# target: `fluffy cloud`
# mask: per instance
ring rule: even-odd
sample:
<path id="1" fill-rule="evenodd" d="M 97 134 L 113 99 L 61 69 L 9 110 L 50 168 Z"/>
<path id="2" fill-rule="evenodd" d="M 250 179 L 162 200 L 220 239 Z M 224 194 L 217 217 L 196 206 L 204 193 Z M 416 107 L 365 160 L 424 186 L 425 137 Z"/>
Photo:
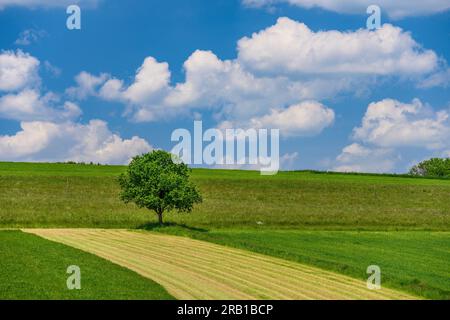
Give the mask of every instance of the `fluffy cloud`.
<path id="1" fill-rule="evenodd" d="M 286 3 L 306 8 L 319 7 L 328 10 L 340 13 L 365 14 L 368 6 L 374 4 L 373 0 L 348 0 L 344 1 L 328 0 L 241 0 L 246 5 L 256 7 L 268 6 L 280 3 Z M 379 0 L 374 3 L 378 5 L 386 11 L 391 18 L 401 18 L 411 16 L 427 15 L 445 11 L 450 8 L 450 3 L 446 0 L 433 0 L 429 1 L 411 0 Z"/>
<path id="2" fill-rule="evenodd" d="M 51 93 L 41 96 L 37 90 L 29 89 L 25 89 L 17 94 L 8 94 L 0 97 L 0 118 L 4 118 L 21 121 L 44 120 L 51 121 L 62 121 L 74 119 L 80 116 L 82 112 L 80 108 L 74 103 L 66 101 L 60 106 L 54 106 L 59 102 L 59 98 L 55 95 Z"/>
<path id="3" fill-rule="evenodd" d="M 215 110 L 217 118 L 223 118 L 237 126 L 244 122 L 247 127 L 249 122 L 254 128 L 263 126 L 281 128 L 285 135 L 307 135 L 319 133 L 323 128 L 331 124 L 334 118 L 333 111 L 318 103 L 310 102 L 293 105 L 301 99 L 308 97 L 313 88 L 322 88 L 322 84 L 318 82 L 312 83 L 303 87 L 282 77 L 278 78 L 259 78 L 244 70 L 237 61 L 227 60 L 223 61 L 211 52 L 198 50 L 187 59 L 184 65 L 187 80 L 174 86 L 170 86 L 170 73 L 167 63 L 161 63 L 152 58 L 147 58 L 137 72 L 133 83 L 127 87 L 122 80 L 112 78 L 104 82 L 97 95 L 107 100 L 122 101 L 128 105 L 128 112 L 132 112 L 132 118 L 136 121 L 150 121 L 185 112 L 191 109 L 202 109 L 206 108 Z M 83 75 L 90 79 L 99 79 L 99 77 Z M 286 105 L 292 105 L 286 109 L 279 108 Z M 78 82 L 83 74 L 77 76 Z"/>
<path id="4" fill-rule="evenodd" d="M 250 38 L 246 37 L 238 42 L 239 60 L 247 67 L 255 71 L 272 74 L 279 73 L 299 75 L 318 74 L 392 75 L 391 74 L 409 75 L 426 74 L 436 69 L 438 65 L 438 58 L 432 50 L 424 50 L 412 39 L 410 34 L 403 32 L 401 28 L 386 24 L 376 31 L 361 29 L 354 32 L 326 31 L 313 32 L 305 24 L 294 21 L 288 18 L 279 18 L 275 25 L 254 34 Z"/>
<path id="5" fill-rule="evenodd" d="M 0 54 L 0 91 L 16 91 L 28 86 L 38 86 L 40 81 L 38 74 L 39 60 L 19 50 L 17 52 L 11 51 L 5 51 Z"/>
<path id="6" fill-rule="evenodd" d="M 122 102 L 126 104 L 133 120 L 138 121 L 151 121 L 176 115 L 195 109 L 212 109 L 219 113 L 219 117 L 227 117 L 231 115 L 238 118 L 254 116 L 268 111 L 271 107 L 290 104 L 309 94 L 308 89 L 293 85 L 288 79 L 282 78 L 276 79 L 258 78 L 247 72 L 235 61 L 227 60 L 223 61 L 211 52 L 198 50 L 189 57 L 184 64 L 187 81 L 170 86 L 170 71 L 167 63 L 161 63 L 150 57 L 146 58 L 142 66 L 138 69 L 134 80 L 129 86 L 125 85 L 123 80 L 112 78 L 106 81 L 99 90 L 97 95 L 106 100 Z M 310 88 L 315 86 L 311 84 Z"/>
<path id="7" fill-rule="evenodd" d="M 430 107 L 425 105 L 419 100 L 415 99 L 410 103 L 402 103 L 398 101 L 390 99 L 386 99 L 381 101 L 370 104 L 362 121 L 362 125 L 354 130 L 354 139 L 382 147 L 422 147 L 430 149 L 438 149 L 450 144 L 450 125 L 449 112 L 442 110 L 437 112 L 433 111 Z"/>
<path id="8" fill-rule="evenodd" d="M 128 108 L 127 114 L 131 113 L 133 118 L 137 121 L 151 121 L 161 117 L 170 112 L 163 109 L 162 100 L 167 96 L 170 89 L 170 73 L 168 64 L 164 62 L 162 64 L 152 57 L 147 57 L 142 64 L 137 70 L 133 82 L 127 87 L 122 80 L 112 77 L 108 74 L 104 73 L 97 76 L 84 71 L 79 74 L 75 77 L 76 86 L 68 88 L 66 92 L 69 96 L 77 98 L 81 100 L 89 96 L 96 96 L 108 101 L 118 101 L 127 104 Z"/>
<path id="9" fill-rule="evenodd" d="M 16 52 L 10 51 L 6 51 L 0 54 L 0 92 L 4 90 L 4 94 L 0 96 L 0 118 L 22 121 L 63 121 L 72 120 L 77 118 L 83 113 L 76 103 L 68 101 L 61 102 L 59 96 L 51 92 L 42 93 L 40 87 L 41 79 L 38 74 L 40 61 L 34 57 L 19 50 Z M 59 71 L 47 61 L 43 65 L 51 72 L 56 73 Z"/>
<path id="10" fill-rule="evenodd" d="M 164 100 L 164 104 L 170 107 L 179 109 L 184 107 L 220 109 L 221 116 L 228 118 L 233 117 L 240 119 L 263 114 L 272 108 L 296 102 L 307 94 L 304 91 L 286 78 L 269 78 L 257 77 L 243 69 L 238 61 L 227 60 L 223 61 L 211 52 L 198 50 L 191 55 L 184 65 L 186 73 L 186 81 L 175 86 Z"/>
<path id="11" fill-rule="evenodd" d="M 144 61 L 141 67 L 137 70 L 133 85 L 131 85 L 123 92 L 124 98 L 135 104 L 145 104 L 152 101 L 153 98 L 168 88 L 171 74 L 170 73 L 168 63 L 160 63 L 152 57 L 147 57 Z"/>
<path id="12" fill-rule="evenodd" d="M 170 75 L 169 66 L 166 62 L 161 63 L 152 57 L 147 57 L 141 66 L 137 71 L 133 83 L 126 88 L 123 81 L 115 78 L 103 81 L 103 85 L 100 91 L 100 96 L 107 100 L 120 100 L 132 104 L 145 106 L 146 105 L 156 101 L 157 98 L 164 95 L 165 91 L 169 89 Z M 99 79 L 99 77 L 91 76 L 93 78 Z"/>
<path id="13" fill-rule="evenodd" d="M 133 156 L 150 151 L 152 148 L 144 139 L 137 137 L 133 137 L 130 139 L 123 139 L 118 135 L 111 132 L 105 122 L 98 120 L 93 120 L 84 125 L 71 122 L 58 123 L 34 121 L 21 123 L 22 130 L 11 136 L 0 136 L 0 157 L 2 160 L 25 161 L 80 161 L 88 162 L 92 161 L 107 164 L 126 164 Z"/>
<path id="14" fill-rule="evenodd" d="M 354 142 L 353 144 L 346 146 L 336 160 L 337 164 L 330 170 L 340 172 L 360 172 L 383 173 L 392 172 L 396 163 L 399 159 L 392 149 L 378 148 L 368 148 Z"/>
<path id="15" fill-rule="evenodd" d="M 0 136 L 0 159 L 16 161 L 73 161 L 96 162 L 114 164 L 123 164 L 128 162 L 131 157 L 151 150 L 152 148 L 145 140 L 138 137 L 124 139 L 109 130 L 106 122 L 94 119 L 87 124 L 83 124 L 72 122 L 82 114 L 81 109 L 74 103 L 68 101 L 62 102 L 59 96 L 51 92 L 42 94 L 39 87 L 40 79 L 38 74 L 39 60 L 20 51 L 15 52 L 5 52 L 0 55 L 0 89 L 7 92 L 0 96 L 0 118 L 4 118 L 21 121 L 21 130 L 14 135 L 6 135 Z M 95 78 L 85 72 L 76 77 L 77 87 L 68 89 L 67 93 L 80 99 L 92 94 L 96 94 L 97 88 L 109 78 L 106 74 Z M 139 78 L 135 81 L 139 84 Z"/>
<path id="16" fill-rule="evenodd" d="M 450 147 L 450 121 L 449 112 L 445 110 L 436 111 L 416 98 L 410 103 L 404 103 L 391 99 L 371 103 L 368 107 L 365 115 L 362 120 L 361 126 L 354 129 L 352 138 L 357 142 L 345 147 L 340 155 L 336 158 L 335 166 L 331 169 L 337 171 L 370 172 L 392 172 L 401 158 L 401 153 L 408 148 L 418 148 L 436 156 L 446 156 L 446 152 Z"/>
<path id="17" fill-rule="evenodd" d="M 442 63 L 433 51 L 423 49 L 409 34 L 394 26 L 385 25 L 379 30 L 371 32 L 364 29 L 351 32 L 329 31 L 312 32 L 306 25 L 287 18 L 279 18 L 276 24 L 238 42 L 238 57 L 233 60 L 222 60 L 210 51 L 197 50 L 184 62 L 185 81 L 172 85 L 170 80 L 171 74 L 167 63 L 158 61 L 148 56 L 135 74 L 133 81 L 128 84 L 125 80 L 103 75 L 95 76 L 84 72 L 76 78 L 77 87 L 69 90 L 83 96 L 92 95 L 111 101 L 117 101 L 126 105 L 126 115 L 136 122 L 154 121 L 193 113 L 202 109 L 212 110 L 218 122 L 260 120 L 264 117 L 275 117 L 271 110 L 283 109 L 306 100 L 315 100 L 319 101 L 349 92 L 356 95 L 367 91 L 380 77 L 407 79 L 419 82 L 440 70 Z"/>
<path id="18" fill-rule="evenodd" d="M 56 125 L 49 123 L 42 123 L 36 122 L 34 123 L 22 123 L 21 126 L 22 130 L 13 136 L 0 136 L 0 156 L 3 161 L 8 160 L 17 160 L 22 158 L 26 159 L 26 157 L 43 150 L 49 143 L 51 136 L 55 135 L 56 131 Z"/>
<path id="19" fill-rule="evenodd" d="M 329 126 L 333 123 L 335 116 L 334 111 L 319 103 L 314 101 L 308 101 L 295 105 L 293 105 L 285 109 L 279 110 L 272 110 L 270 114 L 257 118 L 252 118 L 250 121 L 250 126 L 256 128 L 271 128 L 280 129 L 280 133 L 285 136 L 305 136 L 319 134 L 325 128 Z"/>
<path id="20" fill-rule="evenodd" d="M 315 78 L 311 79 L 298 80 L 276 75 L 266 76 L 257 76 L 243 67 L 239 60 L 220 60 L 212 51 L 203 51 L 197 50 L 183 63 L 186 74 L 186 80 L 172 88 L 162 104 L 172 108 L 208 108 L 218 110 L 218 115 L 231 120 L 247 120 L 252 117 L 265 115 L 272 109 L 292 105 L 302 100 L 329 97 L 334 96 L 337 92 L 344 91 L 351 88 L 352 81 L 342 81 L 331 85 L 329 81 Z"/>
<path id="21" fill-rule="evenodd" d="M 66 7 L 69 5 L 76 4 L 85 7 L 89 8 L 96 7 L 101 0 L 0 0 L 0 10 L 9 7 L 15 7 L 38 8 L 61 7 Z"/>

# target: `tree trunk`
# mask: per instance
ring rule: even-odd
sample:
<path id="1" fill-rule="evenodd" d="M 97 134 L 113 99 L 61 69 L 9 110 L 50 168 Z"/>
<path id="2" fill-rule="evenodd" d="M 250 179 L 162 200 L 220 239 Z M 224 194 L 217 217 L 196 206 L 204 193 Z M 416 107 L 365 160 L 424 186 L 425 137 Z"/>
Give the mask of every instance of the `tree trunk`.
<path id="1" fill-rule="evenodd" d="M 158 212 L 157 215 L 158 215 L 158 219 L 160 226 L 163 226 L 163 214 L 162 212 Z"/>

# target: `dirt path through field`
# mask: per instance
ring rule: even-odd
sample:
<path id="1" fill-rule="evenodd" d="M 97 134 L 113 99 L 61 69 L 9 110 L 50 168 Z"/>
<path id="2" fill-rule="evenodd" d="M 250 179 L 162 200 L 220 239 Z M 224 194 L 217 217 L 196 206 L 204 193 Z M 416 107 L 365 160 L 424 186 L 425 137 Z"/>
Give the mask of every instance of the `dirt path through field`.
<path id="1" fill-rule="evenodd" d="M 407 294 L 385 288 L 375 291 L 367 289 L 365 282 L 316 268 L 285 260 L 187 238 L 140 231 L 83 229 L 28 229 L 23 231 L 35 234 L 47 239 L 65 244 L 89 252 L 132 270 L 159 283 L 167 289 L 170 294 L 179 299 L 341 299 L 412 299 L 416 298 Z"/>

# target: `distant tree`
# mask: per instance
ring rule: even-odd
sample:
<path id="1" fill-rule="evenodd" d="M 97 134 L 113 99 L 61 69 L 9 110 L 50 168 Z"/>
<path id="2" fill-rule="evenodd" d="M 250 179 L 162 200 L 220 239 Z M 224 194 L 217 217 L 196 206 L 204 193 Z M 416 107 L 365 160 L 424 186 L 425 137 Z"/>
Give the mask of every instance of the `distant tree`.
<path id="1" fill-rule="evenodd" d="M 163 214 L 168 211 L 175 210 L 182 212 L 191 212 L 195 203 L 202 203 L 202 198 L 196 187 L 189 179 L 190 169 L 183 163 L 177 163 L 173 161 L 170 153 L 161 150 L 157 150 L 150 153 L 134 157 L 128 167 L 126 173 L 119 176 L 119 181 L 122 191 L 120 196 L 125 203 L 134 202 L 138 207 L 156 211 L 160 225 L 163 225 Z"/>
<path id="2" fill-rule="evenodd" d="M 410 169 L 410 174 L 415 176 L 432 177 L 450 177 L 450 158 L 434 158 L 421 162 Z"/>

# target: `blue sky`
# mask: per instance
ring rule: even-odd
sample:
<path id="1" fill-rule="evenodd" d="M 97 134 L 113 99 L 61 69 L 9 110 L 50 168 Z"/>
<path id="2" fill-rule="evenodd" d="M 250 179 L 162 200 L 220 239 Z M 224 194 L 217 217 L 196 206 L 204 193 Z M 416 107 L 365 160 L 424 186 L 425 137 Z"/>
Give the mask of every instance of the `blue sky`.
<path id="1" fill-rule="evenodd" d="M 124 163 L 135 153 L 143 152 L 152 147 L 170 150 L 174 145 L 169 138 L 175 128 L 192 128 L 194 119 L 202 119 L 206 128 L 221 127 L 227 124 L 237 127 L 255 126 L 280 129 L 282 164 L 283 169 L 306 169 L 383 172 L 404 172 L 415 162 L 433 156 L 450 156 L 450 68 L 450 22 L 449 1 L 436 1 L 422 9 L 412 1 L 397 1 L 393 6 L 380 1 L 383 28 L 377 31 L 367 31 L 365 6 L 339 6 L 325 0 L 310 8 L 301 0 L 260 1 L 238 0 L 97 1 L 91 0 L 78 1 L 82 16 L 81 30 L 67 30 L 66 2 L 62 1 L 0 0 L 0 23 L 2 31 L 0 39 L 0 91 L 0 161 L 90 161 L 108 163 Z M 134 77 L 142 65 L 139 81 Z"/>

